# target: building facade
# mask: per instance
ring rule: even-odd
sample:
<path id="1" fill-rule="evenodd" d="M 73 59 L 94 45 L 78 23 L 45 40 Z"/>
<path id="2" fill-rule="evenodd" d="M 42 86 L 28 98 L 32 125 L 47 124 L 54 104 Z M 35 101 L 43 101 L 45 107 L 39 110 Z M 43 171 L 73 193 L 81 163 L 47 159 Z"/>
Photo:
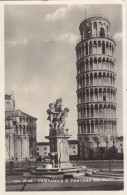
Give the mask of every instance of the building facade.
<path id="1" fill-rule="evenodd" d="M 79 29 L 81 37 L 76 46 L 76 52 L 77 60 L 76 64 L 77 68 L 77 100 L 78 122 L 78 130 L 79 152 L 79 159 L 104 158 L 107 156 L 112 154 L 116 150 L 117 134 L 117 124 L 116 111 L 117 107 L 116 102 L 116 91 L 115 82 L 116 78 L 115 67 L 115 61 L 114 54 L 116 45 L 110 34 L 110 28 L 111 24 L 109 20 L 105 17 L 100 15 L 96 15 L 87 18 L 80 23 Z"/>
<path id="2" fill-rule="evenodd" d="M 118 140 L 117 143 L 117 151 L 118 149 L 117 154 L 117 158 L 119 159 L 123 159 L 124 149 L 124 147 L 123 136 L 119 136 L 117 140 Z"/>
<path id="3" fill-rule="evenodd" d="M 69 140 L 69 153 L 70 159 L 77 159 L 78 157 L 78 141 L 76 140 Z"/>
<path id="4" fill-rule="evenodd" d="M 50 143 L 48 142 L 37 142 L 37 155 L 42 157 L 43 158 L 49 157 L 50 149 Z M 78 141 L 76 140 L 69 140 L 69 155 L 70 159 L 76 159 L 78 156 Z"/>
<path id="5" fill-rule="evenodd" d="M 50 150 L 50 146 L 49 142 L 37 142 L 36 151 L 37 149 L 37 156 L 41 156 L 42 158 L 49 157 Z"/>
<path id="6" fill-rule="evenodd" d="M 5 144 L 6 154 L 6 159 L 11 159 L 13 156 L 13 158 L 18 157 L 18 159 L 26 158 L 27 156 L 27 158 L 31 157 L 36 156 L 36 135 L 37 137 L 36 130 L 36 118 L 29 115 L 25 113 L 20 110 L 16 110 L 15 107 L 15 103 L 14 99 L 12 95 L 5 95 L 5 132 L 6 140 Z"/>

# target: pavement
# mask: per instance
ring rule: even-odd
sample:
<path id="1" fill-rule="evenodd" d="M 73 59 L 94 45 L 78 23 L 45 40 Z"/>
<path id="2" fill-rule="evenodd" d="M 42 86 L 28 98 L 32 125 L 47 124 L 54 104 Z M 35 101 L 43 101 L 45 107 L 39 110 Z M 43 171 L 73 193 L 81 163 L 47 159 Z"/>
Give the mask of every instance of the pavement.
<path id="1" fill-rule="evenodd" d="M 45 182 L 43 180 L 39 180 L 41 181 L 37 183 L 28 183 L 13 185 L 7 185 L 6 187 L 6 191 L 103 191 L 120 190 L 118 191 L 123 190 L 123 182 L 121 181 L 102 181 L 104 180 L 97 181 L 99 180 L 86 179 L 79 182 L 79 180 L 77 179 L 73 180 L 69 180 L 61 181 L 60 180 L 52 182 L 53 181 Z"/>
<path id="2" fill-rule="evenodd" d="M 7 176 L 6 181 L 6 191 L 84 191 L 91 190 L 89 191 L 96 190 L 107 190 L 105 191 L 112 190 L 123 190 L 123 170 L 115 169 L 110 172 L 109 171 L 109 170 L 98 171 L 94 173 L 87 176 L 79 175 L 79 178 L 65 178 L 67 179 L 59 178 L 51 178 L 50 175 L 44 178 L 44 176 L 32 176 L 26 172 L 22 175 L 15 175 Z"/>
<path id="3" fill-rule="evenodd" d="M 15 174 L 10 174 L 8 169 L 8 173 L 9 173 L 6 177 L 6 191 L 100 191 L 100 190 L 104 191 L 119 190 L 123 190 L 124 186 L 123 177 L 124 177 L 122 164 L 121 162 L 116 166 L 112 167 L 111 171 L 109 168 L 111 167 L 105 167 L 102 169 L 99 164 L 101 163 L 93 163 L 93 165 L 97 165 L 99 167 L 92 168 L 92 169 L 89 167 L 86 172 L 87 174 L 83 176 L 79 174 L 79 178 L 65 178 L 67 179 L 59 178 L 53 178 L 49 175 L 44 178 L 44 176 L 42 175 L 35 176 L 30 174 L 26 170 L 32 169 L 35 167 L 34 164 L 32 164 L 34 167 L 25 168 L 25 172 L 23 174 L 23 168 L 14 168 L 15 172 Z"/>

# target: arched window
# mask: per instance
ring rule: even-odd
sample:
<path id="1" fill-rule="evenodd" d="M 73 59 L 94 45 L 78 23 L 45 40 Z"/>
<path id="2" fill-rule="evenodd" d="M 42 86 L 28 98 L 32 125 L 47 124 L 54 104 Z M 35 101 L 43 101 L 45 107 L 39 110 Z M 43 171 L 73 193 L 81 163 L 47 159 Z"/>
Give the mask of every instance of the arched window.
<path id="1" fill-rule="evenodd" d="M 16 134 L 18 134 L 18 127 L 16 125 Z"/>
<path id="2" fill-rule="evenodd" d="M 101 43 L 102 42 L 98 41 L 98 47 L 101 47 Z"/>
<path id="3" fill-rule="evenodd" d="M 87 133 L 90 133 L 90 124 L 88 122 L 87 127 Z"/>
<path id="4" fill-rule="evenodd" d="M 103 40 L 102 47 L 102 54 L 105 54 L 105 44 Z"/>
<path id="5" fill-rule="evenodd" d="M 25 135 L 25 126 L 23 126 L 23 135 Z"/>
<path id="6" fill-rule="evenodd" d="M 91 37 L 91 31 L 89 27 L 86 32 L 86 37 L 89 38 Z"/>
<path id="7" fill-rule="evenodd" d="M 96 47 L 97 47 L 97 45 L 96 41 L 94 41 L 93 46 Z"/>
<path id="8" fill-rule="evenodd" d="M 90 62 L 90 70 L 93 70 L 93 62 L 91 57 Z"/>
<path id="9" fill-rule="evenodd" d="M 90 74 L 90 85 L 93 85 L 93 76 L 94 75 Z"/>
<path id="10" fill-rule="evenodd" d="M 103 95 L 103 101 L 106 101 L 106 92 L 104 92 Z"/>
<path id="11" fill-rule="evenodd" d="M 101 58 L 98 58 L 98 63 L 101 63 Z"/>
<path id="12" fill-rule="evenodd" d="M 86 55 L 88 55 L 88 44 L 86 42 Z"/>
<path id="13" fill-rule="evenodd" d="M 94 63 L 97 64 L 97 58 L 94 58 Z"/>
<path id="14" fill-rule="evenodd" d="M 93 105 L 91 105 L 91 117 L 94 117 Z M 93 94 L 92 93 L 92 95 L 93 95 Z"/>
<path id="15" fill-rule="evenodd" d="M 100 30 L 100 37 L 105 37 L 105 32 L 104 28 L 101 27 Z"/>
<path id="16" fill-rule="evenodd" d="M 89 45 L 89 54 L 92 54 L 92 42 L 90 42 Z"/>
<path id="17" fill-rule="evenodd" d="M 86 71 L 88 71 L 89 70 L 88 65 L 88 59 L 86 59 Z"/>

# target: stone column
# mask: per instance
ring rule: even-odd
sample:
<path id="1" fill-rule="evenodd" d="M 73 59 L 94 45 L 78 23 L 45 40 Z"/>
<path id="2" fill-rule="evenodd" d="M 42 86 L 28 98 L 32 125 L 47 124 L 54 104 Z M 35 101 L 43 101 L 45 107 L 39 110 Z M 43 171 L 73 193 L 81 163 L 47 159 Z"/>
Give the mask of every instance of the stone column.
<path id="1" fill-rule="evenodd" d="M 88 41 L 88 55 L 90 55 L 90 45 Z"/>
<path id="2" fill-rule="evenodd" d="M 86 87 L 86 74 L 84 77 L 84 87 Z"/>
<path id="3" fill-rule="evenodd" d="M 87 119 L 87 107 L 85 105 L 85 116 Z"/>
<path id="4" fill-rule="evenodd" d="M 27 136 L 26 138 L 25 136 L 22 140 L 22 157 L 24 157 L 22 158 L 29 157 L 29 144 Z"/>
<path id="5" fill-rule="evenodd" d="M 79 119 L 81 119 L 81 108 L 79 108 Z"/>
<path id="6" fill-rule="evenodd" d="M 93 105 L 93 117 L 95 117 L 95 105 Z"/>
<path id="7" fill-rule="evenodd" d="M 88 86 L 90 86 L 90 74 L 88 74 Z"/>
<path id="8" fill-rule="evenodd" d="M 99 99 L 99 89 L 97 89 L 97 102 Z"/>
<path id="9" fill-rule="evenodd" d="M 84 107 L 82 107 L 82 118 L 84 118 Z"/>
<path id="10" fill-rule="evenodd" d="M 116 131 L 117 127 L 116 129 L 117 122 L 115 122 L 115 133 Z"/>
<path id="11" fill-rule="evenodd" d="M 79 129 L 79 134 L 81 134 L 81 125 L 80 124 L 78 125 Z"/>
<path id="12" fill-rule="evenodd" d="M 88 126 L 87 125 L 88 125 L 86 121 L 86 133 L 88 132 Z"/>
<path id="13" fill-rule="evenodd" d="M 85 90 L 83 93 L 83 102 L 85 102 Z"/>
<path id="14" fill-rule="evenodd" d="M 88 97 L 87 90 L 85 92 L 85 102 L 89 101 L 88 100 Z"/>
<path id="15" fill-rule="evenodd" d="M 83 122 L 83 134 L 85 131 L 85 124 Z"/>
<path id="16" fill-rule="evenodd" d="M 97 105 L 97 106 L 98 118 L 99 116 L 99 105 Z"/>
<path id="17" fill-rule="evenodd" d="M 95 121 L 93 121 L 93 133 L 95 133 Z"/>
<path id="18" fill-rule="evenodd" d="M 89 118 L 91 118 L 91 106 L 90 104 L 88 109 L 89 111 L 88 110 L 89 113 Z"/>
<path id="19" fill-rule="evenodd" d="M 84 103 L 86 100 L 86 91 L 84 89 Z"/>
<path id="20" fill-rule="evenodd" d="M 111 104 L 109 110 L 110 110 L 110 114 L 109 114 L 111 118 Z"/>
<path id="21" fill-rule="evenodd" d="M 9 134 L 9 140 L 8 138 L 9 142 L 9 156 L 10 158 L 14 157 L 14 135 L 13 134 Z"/>
<path id="22" fill-rule="evenodd" d="M 88 89 L 88 102 L 90 102 L 90 89 Z"/>
<path id="23" fill-rule="evenodd" d="M 112 90 L 111 93 L 111 103 L 113 101 L 112 98 Z"/>
<path id="24" fill-rule="evenodd" d="M 83 114 L 84 110 L 83 112 L 83 106 L 81 109 L 81 118 L 83 118 Z"/>
<path id="25" fill-rule="evenodd" d="M 84 124 L 84 133 L 86 133 L 86 121 Z"/>
<path id="26" fill-rule="evenodd" d="M 89 122 L 90 132 L 91 134 L 91 119 Z"/>
<path id="27" fill-rule="evenodd" d="M 105 133 L 104 125 L 104 121 L 102 121 L 102 133 Z"/>
<path id="28" fill-rule="evenodd" d="M 21 157 L 21 141 L 18 137 L 16 140 L 16 149 L 17 157 Z"/>
<path id="29" fill-rule="evenodd" d="M 85 42 L 84 45 L 84 56 L 86 56 L 86 51 Z"/>

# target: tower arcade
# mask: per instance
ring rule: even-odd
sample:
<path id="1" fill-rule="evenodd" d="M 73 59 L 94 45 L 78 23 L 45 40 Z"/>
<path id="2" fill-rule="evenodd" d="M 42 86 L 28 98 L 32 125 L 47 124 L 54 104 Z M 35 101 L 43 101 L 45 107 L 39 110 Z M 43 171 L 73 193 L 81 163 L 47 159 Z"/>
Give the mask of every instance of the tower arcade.
<path id="1" fill-rule="evenodd" d="M 100 158 L 105 158 L 113 152 L 114 152 L 117 140 L 117 124 L 116 111 L 117 107 L 116 102 L 116 91 L 115 82 L 116 78 L 115 67 L 115 61 L 114 54 L 116 45 L 114 41 L 110 35 L 110 21 L 105 17 L 100 15 L 96 15 L 87 18 L 80 23 L 79 29 L 81 37 L 76 46 L 76 52 L 77 60 L 76 64 L 77 68 L 77 94 L 78 128 L 79 152 L 79 159 Z"/>

